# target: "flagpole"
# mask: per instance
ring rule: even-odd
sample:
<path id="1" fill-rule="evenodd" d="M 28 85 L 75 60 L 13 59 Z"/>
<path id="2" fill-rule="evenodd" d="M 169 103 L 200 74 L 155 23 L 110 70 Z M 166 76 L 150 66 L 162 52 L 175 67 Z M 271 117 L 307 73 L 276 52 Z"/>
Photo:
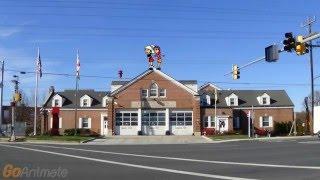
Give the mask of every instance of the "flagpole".
<path id="1" fill-rule="evenodd" d="M 74 126 L 75 130 L 74 128 L 74 135 L 76 135 L 77 125 L 76 127 L 77 123 L 77 109 L 78 103 L 77 99 L 79 98 L 77 98 L 78 92 L 78 81 L 79 79 L 77 75 L 76 78 L 76 84 L 75 99 L 75 120 L 74 124 L 75 122 Z"/>
<path id="2" fill-rule="evenodd" d="M 74 131 L 74 135 L 76 135 L 77 123 L 77 115 L 78 99 L 78 88 L 79 84 L 80 72 L 80 65 L 79 54 L 79 50 L 77 50 L 76 68 L 76 80 L 75 95 L 75 120 L 74 124 L 75 122 L 74 126 L 75 125 L 74 129 L 75 127 Z"/>
<path id="3" fill-rule="evenodd" d="M 38 54 L 36 62 L 36 67 L 35 69 L 36 73 L 35 71 L 36 79 L 35 95 L 34 104 L 34 130 L 33 134 L 35 137 L 36 133 L 36 128 L 37 112 L 37 104 L 38 96 L 37 98 L 38 90 L 38 75 L 39 71 L 38 68 L 38 61 L 39 55 L 40 51 L 39 53 L 39 47 L 38 49 Z"/>

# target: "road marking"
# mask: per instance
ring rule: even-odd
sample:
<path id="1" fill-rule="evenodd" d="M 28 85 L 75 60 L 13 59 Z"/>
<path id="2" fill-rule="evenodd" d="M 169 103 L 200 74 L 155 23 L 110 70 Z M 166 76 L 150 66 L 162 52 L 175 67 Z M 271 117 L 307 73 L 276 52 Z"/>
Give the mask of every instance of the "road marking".
<path id="1" fill-rule="evenodd" d="M 228 176 L 209 174 L 201 173 L 186 171 L 172 169 L 156 167 L 140 165 L 137 164 L 125 163 L 114 161 L 105 160 L 101 159 L 93 158 L 82 156 L 68 154 L 62 153 L 54 152 L 43 150 L 17 146 L 0 144 L 0 146 L 20 149 L 33 151 L 56 155 L 60 156 L 76 158 L 77 159 L 82 159 L 86 160 L 99 162 L 124 166 L 132 167 L 136 168 L 153 170 L 158 171 L 173 173 L 178 174 L 188 175 L 202 177 L 219 179 L 232 180 L 256 180 L 254 179 L 244 178 Z"/>
<path id="2" fill-rule="evenodd" d="M 302 142 L 298 142 L 298 143 L 307 144 L 320 144 L 320 141 L 306 141 Z"/>
<path id="3" fill-rule="evenodd" d="M 50 146 L 46 145 L 42 145 L 24 144 L 26 145 L 33 146 L 46 147 L 59 149 L 74 150 L 79 151 L 92 152 L 106 154 L 118 155 L 129 156 L 139 157 L 150 158 L 159 159 L 174 160 L 181 161 L 198 162 L 202 163 L 221 164 L 233 165 L 248 166 L 263 167 L 280 168 L 299 169 L 307 169 L 320 170 L 320 166 L 300 166 L 286 165 L 270 164 L 250 163 L 233 162 L 227 161 L 218 161 L 204 160 L 194 159 L 182 158 L 163 156 L 156 156 L 139 154 L 125 153 L 115 152 L 86 149 L 69 148 L 65 147 Z"/>

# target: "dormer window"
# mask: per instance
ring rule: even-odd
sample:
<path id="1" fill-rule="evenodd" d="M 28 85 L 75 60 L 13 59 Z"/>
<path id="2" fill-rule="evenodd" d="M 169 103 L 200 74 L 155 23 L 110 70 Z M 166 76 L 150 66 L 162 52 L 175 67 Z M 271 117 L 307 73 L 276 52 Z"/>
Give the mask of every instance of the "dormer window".
<path id="1" fill-rule="evenodd" d="M 102 103 L 102 107 L 107 107 L 108 105 L 108 98 L 107 94 L 104 98 L 103 96 Z"/>
<path id="2" fill-rule="evenodd" d="M 230 98 L 230 106 L 235 106 L 235 98 Z"/>
<path id="3" fill-rule="evenodd" d="M 238 96 L 233 93 L 232 94 L 225 98 L 226 102 L 227 105 L 230 106 L 238 106 Z"/>
<path id="4" fill-rule="evenodd" d="M 89 103 L 88 105 L 88 99 L 83 99 L 83 107 L 88 107 Z"/>
<path id="5" fill-rule="evenodd" d="M 90 96 L 86 95 L 85 95 L 81 97 L 80 100 L 80 106 L 83 107 L 91 107 L 92 102 L 92 98 Z"/>
<path id="6" fill-rule="evenodd" d="M 157 97 L 158 95 L 158 85 L 155 83 L 153 83 L 150 88 L 150 97 Z"/>
<path id="7" fill-rule="evenodd" d="M 270 96 L 268 94 L 264 93 L 263 95 L 257 97 L 258 101 L 260 105 L 270 105 Z"/>
<path id="8" fill-rule="evenodd" d="M 267 99 L 268 98 L 264 97 L 262 99 L 262 104 L 265 104 L 263 105 L 267 104 Z"/>
<path id="9" fill-rule="evenodd" d="M 58 107 L 59 105 L 60 104 L 58 99 L 54 99 L 54 107 Z"/>
<path id="10" fill-rule="evenodd" d="M 52 101 L 52 105 L 51 103 L 52 107 L 62 107 L 63 102 L 63 98 L 58 94 L 57 93 L 54 97 L 53 95 Z"/>

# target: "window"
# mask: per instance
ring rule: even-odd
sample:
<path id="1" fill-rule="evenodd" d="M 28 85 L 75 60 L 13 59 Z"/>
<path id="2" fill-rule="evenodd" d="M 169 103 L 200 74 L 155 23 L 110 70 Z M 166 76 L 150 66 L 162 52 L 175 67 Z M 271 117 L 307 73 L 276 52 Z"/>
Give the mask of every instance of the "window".
<path id="1" fill-rule="evenodd" d="M 60 100 L 56 99 L 54 101 L 54 107 L 58 107 L 59 105 L 59 101 Z"/>
<path id="2" fill-rule="evenodd" d="M 207 127 L 215 128 L 215 121 L 214 116 L 205 116 L 203 121 L 204 123 L 204 127 L 208 128 Z M 210 125 L 209 127 L 209 123 L 210 121 Z"/>
<path id="3" fill-rule="evenodd" d="M 160 89 L 159 92 L 159 96 L 162 97 L 166 97 L 166 89 Z"/>
<path id="4" fill-rule="evenodd" d="M 267 99 L 268 98 L 264 97 L 262 99 L 262 104 L 265 105 L 267 104 Z"/>
<path id="5" fill-rule="evenodd" d="M 235 106 L 235 98 L 230 98 L 230 106 Z"/>
<path id="6" fill-rule="evenodd" d="M 138 113 L 130 112 L 118 112 L 120 113 L 116 113 L 116 126 L 137 126 L 138 124 Z"/>
<path id="7" fill-rule="evenodd" d="M 142 125 L 149 126 L 165 126 L 165 113 L 163 112 L 143 112 L 142 115 Z"/>
<path id="8" fill-rule="evenodd" d="M 187 126 L 192 125 L 192 112 L 173 112 L 171 113 L 170 114 L 170 124 L 176 126 Z"/>
<path id="9" fill-rule="evenodd" d="M 270 126 L 269 121 L 269 116 L 263 116 L 262 119 L 262 126 L 265 127 L 269 127 Z"/>
<path id="10" fill-rule="evenodd" d="M 82 126 L 80 127 L 85 128 L 89 128 L 89 119 L 87 118 L 82 118 Z"/>
<path id="11" fill-rule="evenodd" d="M 148 90 L 146 89 L 142 89 L 141 91 L 141 95 L 143 98 L 148 97 Z"/>
<path id="12" fill-rule="evenodd" d="M 153 83 L 150 88 L 150 96 L 153 97 L 158 96 L 158 85 L 155 83 Z"/>
<path id="13" fill-rule="evenodd" d="M 89 99 L 83 99 L 83 107 L 89 107 L 88 100 Z"/>

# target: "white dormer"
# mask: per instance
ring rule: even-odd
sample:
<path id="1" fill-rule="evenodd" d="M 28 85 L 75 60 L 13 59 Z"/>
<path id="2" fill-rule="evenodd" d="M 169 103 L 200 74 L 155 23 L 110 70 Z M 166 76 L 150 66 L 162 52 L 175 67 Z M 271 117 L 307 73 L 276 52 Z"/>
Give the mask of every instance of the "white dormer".
<path id="1" fill-rule="evenodd" d="M 257 99 L 260 105 L 270 105 L 270 96 L 266 93 L 265 93 L 262 95 L 257 97 Z"/>
<path id="2" fill-rule="evenodd" d="M 53 96 L 52 101 L 52 107 L 62 107 L 63 101 L 62 95 L 61 97 L 59 94 L 57 94 Z"/>
<path id="3" fill-rule="evenodd" d="M 232 94 L 225 98 L 226 102 L 227 105 L 230 106 L 238 106 L 238 96 L 233 93 Z"/>
<path id="4" fill-rule="evenodd" d="M 102 103 L 102 107 L 107 107 L 108 102 L 108 98 L 107 94 L 104 98 L 103 96 Z"/>
<path id="5" fill-rule="evenodd" d="M 92 99 L 93 100 L 90 96 L 86 95 L 85 95 L 81 97 L 80 100 L 80 107 L 91 107 L 92 103 Z"/>

